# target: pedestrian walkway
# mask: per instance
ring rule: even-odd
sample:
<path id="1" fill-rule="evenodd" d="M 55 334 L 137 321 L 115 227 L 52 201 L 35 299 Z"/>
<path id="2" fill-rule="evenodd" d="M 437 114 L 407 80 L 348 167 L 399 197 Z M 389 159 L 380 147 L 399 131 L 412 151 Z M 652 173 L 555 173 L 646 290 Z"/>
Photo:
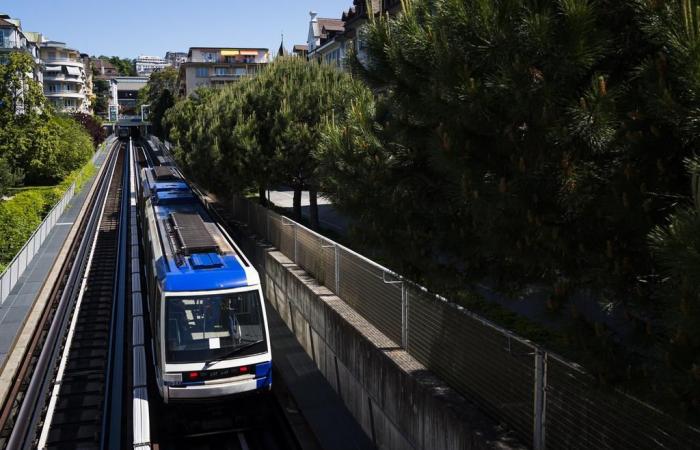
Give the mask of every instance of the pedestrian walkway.
<path id="1" fill-rule="evenodd" d="M 266 309 L 272 349 L 273 361 L 276 372 L 283 380 L 284 384 L 294 400 L 298 409 L 322 448 L 327 449 L 356 450 L 375 449 L 375 447 L 329 383 L 272 306 L 268 304 Z"/>
<path id="2" fill-rule="evenodd" d="M 7 298 L 0 306 L 0 368 L 4 367 L 7 356 L 14 344 L 15 340 L 25 321 L 49 273 L 54 265 L 55 260 L 67 237 L 95 180 L 94 175 L 71 200 L 66 209 L 44 242 L 19 279 Z M 103 151 L 95 160 L 95 164 L 98 169 L 104 162 L 107 152 Z"/>

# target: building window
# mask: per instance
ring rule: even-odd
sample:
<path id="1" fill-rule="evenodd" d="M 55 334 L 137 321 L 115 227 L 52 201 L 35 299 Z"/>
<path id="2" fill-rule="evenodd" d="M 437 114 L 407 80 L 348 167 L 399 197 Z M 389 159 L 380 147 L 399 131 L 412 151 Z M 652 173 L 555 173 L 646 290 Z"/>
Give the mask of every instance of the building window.
<path id="1" fill-rule="evenodd" d="M 208 68 L 206 67 L 197 67 L 196 70 L 196 76 L 199 77 L 208 77 Z"/>
<path id="2" fill-rule="evenodd" d="M 227 68 L 223 67 L 216 67 L 215 70 L 215 74 L 218 76 L 224 76 L 228 75 L 228 71 Z"/>
<path id="3" fill-rule="evenodd" d="M 6 29 L 0 29 L 0 47 L 8 48 L 11 47 L 10 32 L 10 30 Z"/>

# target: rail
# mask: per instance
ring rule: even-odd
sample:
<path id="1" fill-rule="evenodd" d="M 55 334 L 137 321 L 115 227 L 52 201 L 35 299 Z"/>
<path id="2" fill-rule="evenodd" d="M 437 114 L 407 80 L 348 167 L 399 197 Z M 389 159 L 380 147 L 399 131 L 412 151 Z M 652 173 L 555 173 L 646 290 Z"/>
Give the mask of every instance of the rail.
<path id="1" fill-rule="evenodd" d="M 574 449 L 659 448 L 663 449 L 700 448 L 700 430 L 681 421 L 618 389 L 600 387 L 596 379 L 579 366 L 539 346 L 440 296 L 363 256 L 287 218 L 246 199 L 236 198 L 231 205 L 232 219 L 274 246 L 338 296 L 393 341 L 464 396 L 472 401 L 493 417 L 509 426 L 525 444 L 537 450 L 565 448 Z"/>
<path id="2" fill-rule="evenodd" d="M 42 222 L 32 234 L 24 245 L 12 260 L 0 276 L 0 305 L 2 305 L 44 242 L 47 237 L 51 232 L 76 192 L 76 181 L 69 186 L 69 187 L 61 198 L 53 207 Z M 102 151 L 112 143 L 110 138 L 94 154 L 91 160 L 93 164 Z"/>
<path id="3" fill-rule="evenodd" d="M 17 377 L 14 383 L 23 386 L 12 401 L 18 407 L 6 448 L 17 449 L 34 448 L 38 437 L 41 448 L 57 439 L 63 445 L 70 445 L 71 436 L 77 440 L 103 438 L 105 433 L 82 433 L 81 421 L 96 430 L 100 430 L 99 415 L 108 420 L 114 409 L 102 414 L 102 402 L 93 400 L 101 397 L 100 385 L 105 386 L 97 372 L 106 365 L 97 360 L 99 355 L 110 357 L 114 352 L 97 348 L 99 342 L 112 342 L 111 333 L 106 329 L 114 314 L 106 314 L 106 302 L 111 302 L 114 285 L 107 280 L 106 274 L 117 277 L 105 259 L 117 253 L 114 234 L 121 219 L 114 211 L 119 188 L 124 186 L 119 170 L 120 152 L 114 151 L 108 156 L 106 171 L 89 202 L 91 212 L 81 221 L 82 239 L 77 238 L 63 268 L 62 282 L 53 287 L 52 304 L 45 309 L 44 327 L 37 328 L 35 336 L 46 335 L 44 340 L 25 355 L 25 360 L 35 362 L 31 370 Z M 68 397 L 67 401 L 59 402 L 64 393 Z M 112 404 L 106 395 L 105 408 Z M 95 266 L 100 273 L 92 273 Z"/>

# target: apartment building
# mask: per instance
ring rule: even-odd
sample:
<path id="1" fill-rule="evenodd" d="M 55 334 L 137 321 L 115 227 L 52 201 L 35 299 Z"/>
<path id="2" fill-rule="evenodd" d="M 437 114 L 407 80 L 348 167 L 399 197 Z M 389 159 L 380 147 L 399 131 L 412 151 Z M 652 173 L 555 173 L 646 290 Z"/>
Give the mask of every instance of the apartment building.
<path id="1" fill-rule="evenodd" d="M 187 62 L 181 64 L 179 72 L 178 82 L 180 94 L 188 96 L 199 87 L 219 87 L 239 80 L 244 77 L 254 75 L 266 64 L 270 61 L 269 49 L 265 48 L 202 47 L 192 47 L 188 51 Z"/>
<path id="2" fill-rule="evenodd" d="M 178 70 L 183 63 L 187 62 L 188 54 L 185 52 L 167 52 L 165 56 L 165 60 L 173 67 Z"/>
<path id="3" fill-rule="evenodd" d="M 110 62 L 106 60 L 100 59 L 94 59 L 90 61 L 95 74 L 95 78 L 107 80 L 119 76 L 118 68 Z"/>
<path id="4" fill-rule="evenodd" d="M 144 77 L 142 76 L 150 77 L 151 74 L 156 71 L 161 70 L 171 65 L 170 62 L 163 58 L 155 56 L 150 56 L 140 55 L 135 61 L 135 68 L 137 76 Z"/>
<path id="5" fill-rule="evenodd" d="M 27 32 L 22 30 L 20 20 L 11 18 L 5 14 L 0 14 L 0 64 L 5 63 L 8 59 L 10 52 L 23 52 L 31 56 L 36 64 L 33 72 L 26 75 L 32 78 L 39 83 L 43 83 L 42 68 L 41 70 L 42 63 L 39 53 L 39 44 L 42 38 L 41 33 Z"/>
<path id="6" fill-rule="evenodd" d="M 86 73 L 83 57 L 77 50 L 67 47 L 65 43 L 56 41 L 46 41 L 41 43 L 40 50 L 40 57 L 44 64 L 44 94 L 56 110 L 63 112 L 76 112 L 91 113 L 90 98 L 92 89 L 89 85 L 90 81 Z"/>
<path id="7" fill-rule="evenodd" d="M 307 55 L 309 60 L 314 60 L 341 68 L 346 55 L 346 47 L 345 26 L 342 19 L 324 18 L 319 18 L 316 12 L 311 11 L 307 44 L 308 51 Z"/>

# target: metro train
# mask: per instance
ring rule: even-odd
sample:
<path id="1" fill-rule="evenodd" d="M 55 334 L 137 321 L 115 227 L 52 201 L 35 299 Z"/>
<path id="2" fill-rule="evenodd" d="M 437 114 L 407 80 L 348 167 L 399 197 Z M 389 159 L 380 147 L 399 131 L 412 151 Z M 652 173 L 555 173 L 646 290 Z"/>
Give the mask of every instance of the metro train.
<path id="1" fill-rule="evenodd" d="M 145 270 L 155 370 L 160 392 L 165 402 L 205 400 L 270 390 L 272 381 L 271 351 L 267 317 L 259 275 L 224 228 L 213 220 L 188 184 L 174 167 L 156 166 L 142 169 L 140 179 L 142 188 L 139 203 L 141 215 Z"/>

